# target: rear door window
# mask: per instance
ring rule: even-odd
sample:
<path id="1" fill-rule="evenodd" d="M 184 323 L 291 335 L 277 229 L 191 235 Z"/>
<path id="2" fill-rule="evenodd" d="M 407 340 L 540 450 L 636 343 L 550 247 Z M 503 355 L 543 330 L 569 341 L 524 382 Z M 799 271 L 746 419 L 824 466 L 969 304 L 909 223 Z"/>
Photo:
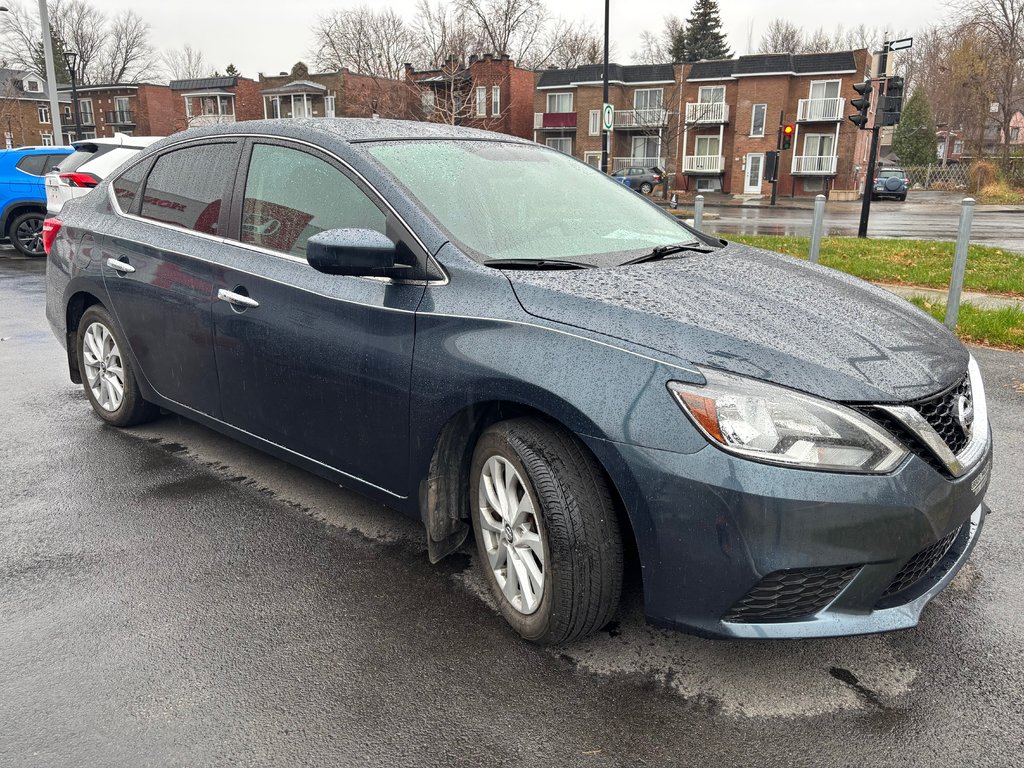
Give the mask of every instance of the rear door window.
<path id="1" fill-rule="evenodd" d="M 327 161 L 304 151 L 278 145 L 254 144 L 245 185 L 240 236 L 242 242 L 304 258 L 306 253 L 306 243 L 311 236 L 327 230 L 341 228 L 365 228 L 385 233 L 386 217 L 355 183 Z"/>
<path id="2" fill-rule="evenodd" d="M 220 214 L 234 179 L 238 161 L 238 144 L 233 142 L 191 146 L 171 151 L 157 158 L 146 182 L 140 214 L 144 218 L 179 226 L 201 233 L 217 235 L 220 229 Z"/>
<path id="3" fill-rule="evenodd" d="M 34 176 L 42 176 L 49 156 L 44 154 L 33 154 L 31 155 L 26 155 L 18 161 L 17 166 L 18 169 Z"/>

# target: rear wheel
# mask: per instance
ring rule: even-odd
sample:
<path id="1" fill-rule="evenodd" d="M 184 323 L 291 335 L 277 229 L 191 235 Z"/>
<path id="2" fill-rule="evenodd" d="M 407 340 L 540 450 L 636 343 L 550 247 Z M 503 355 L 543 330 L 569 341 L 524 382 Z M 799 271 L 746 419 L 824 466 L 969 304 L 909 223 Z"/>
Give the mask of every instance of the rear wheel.
<path id="1" fill-rule="evenodd" d="M 653 190 L 653 185 L 648 182 L 643 182 L 639 188 L 640 192 L 644 194 L 650 194 Z"/>
<path id="2" fill-rule="evenodd" d="M 583 637 L 603 627 L 616 613 L 621 592 L 623 547 L 616 512 L 607 482 L 595 460 L 572 434 L 533 418 L 519 418 L 496 424 L 482 434 L 474 451 L 471 479 L 472 521 L 477 544 L 479 565 L 505 619 L 525 639 L 540 643 L 559 643 Z"/>
<path id="3" fill-rule="evenodd" d="M 107 312 L 99 306 L 92 306 L 82 315 L 76 340 L 83 386 L 94 411 L 105 421 L 115 426 L 126 427 L 152 420 L 158 413 L 157 407 L 142 398 L 131 364 L 124 351 L 126 348 Z"/>
<path id="4" fill-rule="evenodd" d="M 27 212 L 19 215 L 11 221 L 8 231 L 8 236 L 13 246 L 24 255 L 34 257 L 44 256 L 45 252 L 42 243 L 43 214 L 36 212 Z"/>

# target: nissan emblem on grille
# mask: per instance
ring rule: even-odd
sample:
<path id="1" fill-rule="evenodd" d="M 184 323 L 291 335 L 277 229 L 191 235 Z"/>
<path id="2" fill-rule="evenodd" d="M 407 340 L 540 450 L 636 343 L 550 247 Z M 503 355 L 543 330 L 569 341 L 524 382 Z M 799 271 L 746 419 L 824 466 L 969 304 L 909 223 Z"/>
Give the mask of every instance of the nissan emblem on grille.
<path id="1" fill-rule="evenodd" d="M 966 434 L 969 430 L 974 420 L 974 413 L 973 406 L 969 398 L 962 394 L 957 397 L 957 419 L 961 427 Z"/>

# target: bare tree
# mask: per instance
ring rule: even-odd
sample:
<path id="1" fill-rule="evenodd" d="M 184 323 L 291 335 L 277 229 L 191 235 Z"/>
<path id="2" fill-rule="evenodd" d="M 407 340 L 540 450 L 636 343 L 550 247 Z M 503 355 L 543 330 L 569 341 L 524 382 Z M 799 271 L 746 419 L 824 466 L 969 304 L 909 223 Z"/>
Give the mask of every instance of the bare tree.
<path id="1" fill-rule="evenodd" d="M 196 79 L 210 76 L 214 69 L 207 64 L 203 53 L 187 44 L 181 50 L 166 50 L 163 55 L 163 63 L 172 80 Z"/>
<path id="2" fill-rule="evenodd" d="M 110 32 L 110 37 L 97 67 L 100 81 L 106 83 L 135 82 L 161 76 L 155 59 L 155 52 L 150 40 L 150 31 L 148 23 L 131 10 L 127 10 L 114 19 Z"/>
<path id="3" fill-rule="evenodd" d="M 777 17 L 770 22 L 762 35 L 758 49 L 758 53 L 765 54 L 790 52 L 788 53 L 798 53 L 804 51 L 804 35 L 800 28 L 786 19 Z"/>
<path id="4" fill-rule="evenodd" d="M 415 63 L 426 68 L 438 68 L 454 57 L 457 61 L 465 62 L 469 55 L 483 48 L 477 32 L 462 9 L 439 0 L 433 5 L 427 0 L 418 0 L 417 13 L 412 26 L 419 46 Z"/>
<path id="5" fill-rule="evenodd" d="M 639 51 L 635 51 L 632 56 L 633 63 L 646 64 L 679 63 L 683 60 L 685 52 L 685 22 L 674 14 L 664 17 L 664 25 L 658 34 L 645 30 L 641 35 L 641 47 Z"/>
<path id="6" fill-rule="evenodd" d="M 37 13 L 32 9 L 28 9 L 16 0 L 8 4 L 9 13 L 0 13 L 0 55 L 9 66 L 34 72 L 41 77 L 46 78 L 45 71 L 38 65 L 42 63 L 37 53 L 40 46 L 41 36 Z"/>
<path id="7" fill-rule="evenodd" d="M 413 61 L 417 52 L 417 38 L 410 26 L 391 9 L 376 11 L 367 5 L 355 8 L 333 11 L 320 17 L 313 29 L 314 43 L 313 55 L 315 64 L 323 70 L 335 70 L 343 68 L 374 76 L 396 78 L 400 77 L 405 63 Z"/>
<path id="8" fill-rule="evenodd" d="M 599 63 L 603 61 L 603 37 L 590 25 L 583 22 L 571 22 L 560 19 L 550 25 L 545 33 L 539 50 L 548 52 L 541 65 L 565 68 L 574 68 L 581 65 Z"/>
<path id="9" fill-rule="evenodd" d="M 76 52 L 75 73 L 78 83 L 89 84 L 102 81 L 101 70 L 101 61 L 108 46 L 115 43 L 113 30 L 108 27 L 108 20 L 105 14 L 84 0 L 53 0 L 49 5 L 49 13 L 51 29 L 55 37 L 60 40 L 65 50 Z"/>
<path id="10" fill-rule="evenodd" d="M 544 38 L 551 17 L 542 0 L 454 0 L 456 6 L 461 9 L 479 30 L 482 41 L 495 56 L 508 55 L 519 64 L 528 68 L 543 67 L 553 52 L 552 40 Z"/>

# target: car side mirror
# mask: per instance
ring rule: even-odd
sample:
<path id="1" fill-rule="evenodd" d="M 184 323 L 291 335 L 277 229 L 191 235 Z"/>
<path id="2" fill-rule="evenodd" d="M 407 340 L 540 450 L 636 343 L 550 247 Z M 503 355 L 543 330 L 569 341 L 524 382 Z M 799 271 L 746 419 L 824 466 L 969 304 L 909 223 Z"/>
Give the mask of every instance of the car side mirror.
<path id="1" fill-rule="evenodd" d="M 408 270 L 408 266 L 396 263 L 397 246 L 386 236 L 375 230 L 368 229 L 347 228 L 324 231 L 308 239 L 306 247 L 306 259 L 314 269 L 327 274 L 357 276 L 391 276 L 397 269 Z"/>

